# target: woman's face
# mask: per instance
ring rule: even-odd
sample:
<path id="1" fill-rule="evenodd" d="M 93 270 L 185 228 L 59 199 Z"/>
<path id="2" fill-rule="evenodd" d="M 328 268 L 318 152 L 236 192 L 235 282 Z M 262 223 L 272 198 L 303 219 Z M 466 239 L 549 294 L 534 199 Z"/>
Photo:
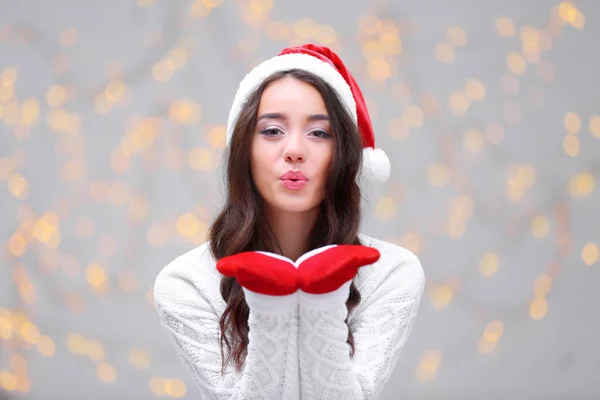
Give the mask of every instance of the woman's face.
<path id="1" fill-rule="evenodd" d="M 252 139 L 250 161 L 252 177 L 260 193 L 268 206 L 280 211 L 303 212 L 312 210 L 320 204 L 324 197 L 325 183 L 333 156 L 334 142 L 331 131 L 331 125 L 325 104 L 318 90 L 309 84 L 291 77 L 286 77 L 270 83 L 263 92 L 257 114 L 257 125 Z M 286 176 L 291 170 L 292 176 Z"/>

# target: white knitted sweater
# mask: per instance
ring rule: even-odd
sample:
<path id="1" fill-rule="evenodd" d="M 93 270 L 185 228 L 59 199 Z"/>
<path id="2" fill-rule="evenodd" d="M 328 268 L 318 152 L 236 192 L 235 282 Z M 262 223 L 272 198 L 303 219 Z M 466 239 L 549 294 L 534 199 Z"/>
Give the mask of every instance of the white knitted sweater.
<path id="1" fill-rule="evenodd" d="M 248 353 L 243 370 L 238 373 L 231 366 L 221 375 L 221 361 L 219 320 L 226 306 L 219 291 L 221 275 L 206 243 L 176 258 L 159 273 L 154 286 L 154 299 L 161 321 L 178 353 L 197 383 L 204 399 L 376 399 L 390 376 L 413 326 L 424 289 L 425 277 L 421 264 L 415 255 L 403 247 L 360 234 L 361 244 L 377 248 L 382 256 L 376 263 L 361 268 L 354 281 L 362 296 L 360 304 L 348 315 L 345 303 L 348 294 L 316 295 L 265 296 L 252 293 L 247 299 L 250 308 Z M 348 326 L 354 334 L 355 354 L 351 359 L 347 342 Z M 348 325 L 344 322 L 348 316 Z"/>

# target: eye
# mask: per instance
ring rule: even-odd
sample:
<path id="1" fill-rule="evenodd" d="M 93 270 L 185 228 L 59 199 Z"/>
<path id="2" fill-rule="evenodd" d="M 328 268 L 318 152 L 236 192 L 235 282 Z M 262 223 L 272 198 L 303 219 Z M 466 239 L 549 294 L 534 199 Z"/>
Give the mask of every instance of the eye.
<path id="1" fill-rule="evenodd" d="M 279 132 L 280 133 L 281 133 L 280 129 L 276 128 L 266 128 L 268 129 L 261 130 L 260 133 L 266 136 L 277 136 Z"/>
<path id="2" fill-rule="evenodd" d="M 320 138 L 327 138 L 325 139 L 331 138 L 331 135 L 327 132 L 323 130 L 315 130 L 310 133 Z"/>

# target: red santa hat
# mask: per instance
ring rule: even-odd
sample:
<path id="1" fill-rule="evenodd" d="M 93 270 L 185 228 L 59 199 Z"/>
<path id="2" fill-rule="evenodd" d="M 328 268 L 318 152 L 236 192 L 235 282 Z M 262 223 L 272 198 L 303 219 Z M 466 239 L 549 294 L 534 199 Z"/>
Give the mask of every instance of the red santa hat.
<path id="1" fill-rule="evenodd" d="M 357 126 L 361 136 L 363 151 L 363 162 L 361 173 L 367 179 L 384 183 L 389 178 L 390 170 L 390 161 L 384 151 L 375 147 L 375 141 L 373 129 L 365 101 L 358 85 L 337 54 L 327 47 L 310 44 L 301 45 L 283 49 L 280 54 L 263 62 L 251 70 L 244 78 L 240 84 L 230 111 L 227 130 L 227 144 L 229 144 L 240 113 L 249 97 L 265 79 L 274 73 L 294 69 L 301 69 L 314 74 L 329 84 L 337 93 L 341 101 Z"/>

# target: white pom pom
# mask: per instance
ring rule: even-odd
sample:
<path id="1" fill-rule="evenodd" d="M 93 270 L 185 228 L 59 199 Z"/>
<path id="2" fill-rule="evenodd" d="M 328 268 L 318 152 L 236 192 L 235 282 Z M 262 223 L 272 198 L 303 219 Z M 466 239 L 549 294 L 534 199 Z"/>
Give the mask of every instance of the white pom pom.
<path id="1" fill-rule="evenodd" d="M 363 150 L 363 155 L 362 176 L 370 180 L 382 183 L 387 181 L 390 175 L 390 168 L 391 170 L 390 160 L 383 150 L 379 149 L 374 149 L 366 146 Z"/>

